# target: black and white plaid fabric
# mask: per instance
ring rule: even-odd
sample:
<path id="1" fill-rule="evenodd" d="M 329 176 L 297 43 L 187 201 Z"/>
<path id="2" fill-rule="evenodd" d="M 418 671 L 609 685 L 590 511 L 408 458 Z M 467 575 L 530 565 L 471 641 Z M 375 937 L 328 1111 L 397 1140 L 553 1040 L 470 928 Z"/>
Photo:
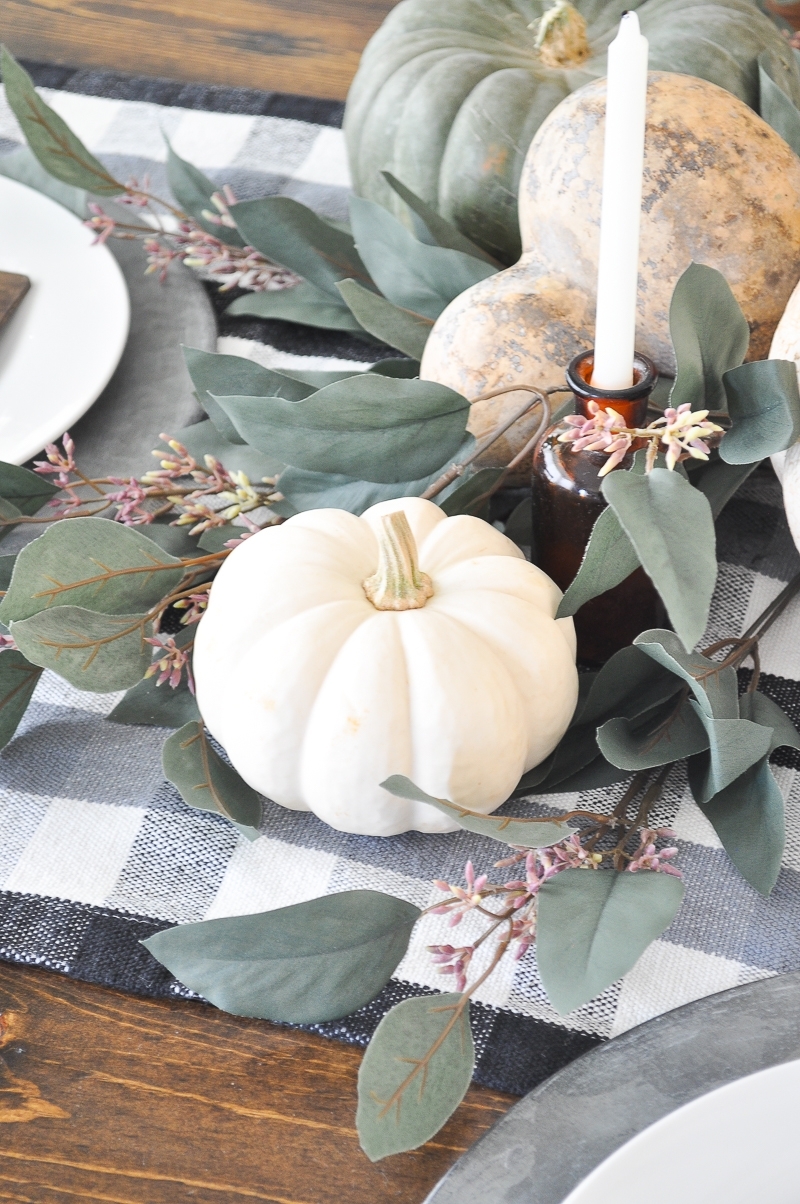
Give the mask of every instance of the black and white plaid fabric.
<path id="1" fill-rule="evenodd" d="M 467 858 L 483 870 L 500 855 L 497 843 L 466 833 L 371 838 L 338 833 L 312 816 L 267 804 L 262 836 L 251 844 L 222 819 L 187 807 L 161 773 L 160 755 L 165 729 L 119 726 L 104 719 L 120 697 L 81 693 L 46 672 L 14 740 L 0 755 L 0 957 L 48 966 L 69 975 L 150 995 L 188 995 L 137 942 L 166 925 L 265 910 L 352 888 L 380 889 L 425 907 L 439 897 L 432 878 L 459 881 Z M 533 948 L 519 963 L 508 959 L 478 992 L 473 1010 L 479 1081 L 520 1094 L 590 1046 L 676 1006 L 728 987 L 800 968 L 800 756 L 782 749 L 773 764 L 787 803 L 788 836 L 783 870 L 768 900 L 756 893 L 731 866 L 713 830 L 692 802 L 683 775 L 673 772 L 655 820 L 675 829 L 687 888 L 685 903 L 670 928 L 648 949 L 630 973 L 589 1004 L 562 1018 L 550 1008 L 538 976 Z M 156 193 L 163 184 L 164 130 L 178 152 L 243 198 L 278 193 L 295 197 L 333 219 L 345 217 L 348 177 L 340 120 L 341 107 L 330 102 L 44 69 L 34 74 L 50 102 L 120 178 L 149 176 Z M 728 506 L 719 524 L 720 571 L 707 640 L 743 631 L 800 567 L 783 515 L 779 484 L 768 470 L 759 470 Z M 275 367 L 364 368 L 370 351 L 356 339 L 246 319 L 223 320 L 218 348 Z M 318 1030 L 363 1045 L 386 1009 L 404 997 L 448 986 L 431 965 L 425 946 L 447 939 L 446 917 L 426 916 L 417 927 L 407 954 L 382 996 L 358 1014 Z M 800 602 L 795 601 L 771 630 L 762 646 L 762 687 L 797 720 L 800 713 Z M 609 791 L 538 799 L 526 805 L 531 813 L 608 801 Z M 12 150 L 21 136 L 4 100 L 0 104 L 0 151 Z M 469 917 L 457 931 L 465 944 L 477 930 Z"/>

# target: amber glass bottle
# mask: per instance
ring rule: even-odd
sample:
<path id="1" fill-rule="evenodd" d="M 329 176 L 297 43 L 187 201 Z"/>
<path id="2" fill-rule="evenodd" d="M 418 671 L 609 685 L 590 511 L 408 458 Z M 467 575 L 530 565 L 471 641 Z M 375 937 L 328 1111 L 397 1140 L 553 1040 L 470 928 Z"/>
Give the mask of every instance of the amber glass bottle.
<path id="1" fill-rule="evenodd" d="M 532 483 L 533 505 L 533 560 L 565 591 L 576 575 L 594 523 L 606 504 L 601 491 L 602 479 L 597 475 L 609 458 L 602 452 L 573 451 L 570 444 L 557 441 L 565 427 L 558 423 L 546 430 L 534 454 Z M 575 615 L 579 662 L 591 665 L 601 664 L 643 630 L 664 625 L 664 608 L 648 576 L 641 567 L 616 587 L 585 604 Z M 566 372 L 567 382 L 575 397 L 576 412 L 589 417 L 588 403 L 593 400 L 603 409 L 612 408 L 624 418 L 628 427 L 646 426 L 647 401 L 658 379 L 655 365 L 643 355 L 634 357 L 634 386 L 624 391 L 603 391 L 590 384 L 594 353 L 586 352 L 574 358 Z M 619 467 L 629 468 L 636 445 Z"/>

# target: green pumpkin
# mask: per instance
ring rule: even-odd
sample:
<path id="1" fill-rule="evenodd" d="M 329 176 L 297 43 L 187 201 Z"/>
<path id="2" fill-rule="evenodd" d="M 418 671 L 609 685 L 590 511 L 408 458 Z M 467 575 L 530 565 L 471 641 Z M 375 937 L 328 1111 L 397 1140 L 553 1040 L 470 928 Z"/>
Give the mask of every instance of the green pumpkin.
<path id="1" fill-rule="evenodd" d="M 404 206 L 379 173 L 385 168 L 459 227 L 462 232 L 503 263 L 514 263 L 521 251 L 517 214 L 517 189 L 526 151 L 541 122 L 568 94 L 606 73 L 606 52 L 624 10 L 635 9 L 650 46 L 650 69 L 698 76 L 727 89 L 757 111 L 759 90 L 757 57 L 770 50 L 774 77 L 796 104 L 800 105 L 800 72 L 790 46 L 774 24 L 748 0 L 644 0 L 575 0 L 575 7 L 561 0 L 552 8 L 547 0 L 405 0 L 391 12 L 366 48 L 348 97 L 344 124 L 355 191 L 404 217 Z"/>

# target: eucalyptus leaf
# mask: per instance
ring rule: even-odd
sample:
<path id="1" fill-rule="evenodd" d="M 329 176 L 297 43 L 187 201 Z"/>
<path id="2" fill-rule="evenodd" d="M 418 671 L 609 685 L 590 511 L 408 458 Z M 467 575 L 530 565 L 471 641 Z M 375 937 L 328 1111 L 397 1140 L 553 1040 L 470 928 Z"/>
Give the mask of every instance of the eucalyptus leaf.
<path id="1" fill-rule="evenodd" d="M 335 283 L 342 279 L 355 277 L 367 285 L 371 284 L 368 273 L 356 250 L 352 236 L 326 222 L 307 207 L 288 197 L 274 196 L 239 203 L 231 207 L 231 214 L 247 244 L 254 247 L 271 260 L 289 268 L 337 301 L 339 297 Z"/>
<path id="2" fill-rule="evenodd" d="M 727 406 L 722 377 L 725 372 L 741 364 L 747 351 L 750 334 L 748 324 L 724 276 L 718 270 L 693 262 L 680 277 L 674 289 L 670 305 L 670 331 L 677 364 L 676 380 L 670 396 L 670 404 L 676 408 L 682 404 L 690 404 L 692 409 L 726 410 Z"/>
<path id="3" fill-rule="evenodd" d="M 728 502 L 758 465 L 758 462 L 733 465 L 718 459 L 702 467 L 699 472 L 692 474 L 692 485 L 706 496 L 711 507 L 712 515 L 715 520 Z"/>
<path id="4" fill-rule="evenodd" d="M 709 751 L 701 757 L 693 758 L 694 772 L 689 776 L 693 794 L 699 805 L 704 805 L 738 778 L 753 765 L 768 755 L 770 749 L 772 729 L 746 719 L 718 719 L 709 717 L 695 700 L 690 700 L 690 704 L 706 729 L 709 739 Z"/>
<path id="5" fill-rule="evenodd" d="M 202 463 L 205 455 L 211 455 L 220 461 L 229 472 L 243 471 L 252 482 L 259 483 L 266 477 L 273 478 L 286 466 L 278 457 L 263 453 L 244 443 L 232 443 L 223 437 L 212 420 L 208 419 L 179 430 L 174 436 L 197 461 Z M 164 455 L 168 458 L 172 453 L 164 447 Z"/>
<path id="6" fill-rule="evenodd" d="M 63 206 L 80 218 L 85 219 L 88 215 L 88 196 L 86 190 L 62 182 L 45 170 L 28 146 L 22 146 L 16 150 L 0 156 L 0 175 L 17 181 L 40 192 Z"/>
<path id="7" fill-rule="evenodd" d="M 582 681 L 588 679 L 582 690 L 570 727 L 552 754 L 548 774 L 536 783 L 536 793 L 560 792 L 585 769 L 585 779 L 599 777 L 599 784 L 605 784 L 605 779 L 623 780 L 612 772 L 604 757 L 599 765 L 596 760 L 600 754 L 596 732 L 600 725 L 613 718 L 637 720 L 647 717 L 656 709 L 673 698 L 681 688 L 681 680 L 669 666 L 659 665 L 642 650 L 629 645 L 615 653 L 597 674 L 581 675 Z M 525 781 L 523 777 L 517 792 Z"/>
<path id="8" fill-rule="evenodd" d="M 362 1149 L 373 1162 L 392 1154 L 419 1147 L 435 1135 L 461 1102 L 470 1084 L 475 1062 L 474 1046 L 469 1021 L 468 1006 L 457 993 L 407 999 L 390 1010 L 381 1021 L 365 1053 L 359 1070 L 357 1124 Z"/>
<path id="9" fill-rule="evenodd" d="M 54 671 L 78 689 L 102 693 L 128 688 L 140 681 L 152 660 L 152 647 L 144 641 L 152 634 L 152 623 L 148 621 L 146 613 L 118 614 L 101 613 L 75 605 L 61 605 L 35 613 L 30 617 L 10 623 L 9 629 L 19 649 L 31 663 Z"/>
<path id="10" fill-rule="evenodd" d="M 602 756 L 598 756 L 570 775 L 562 778 L 555 784 L 538 784 L 528 790 L 520 784 L 513 793 L 512 798 L 528 795 L 574 793 L 605 788 L 623 781 L 631 777 L 631 772 L 612 765 Z"/>
<path id="11" fill-rule="evenodd" d="M 106 718 L 112 722 L 129 725 L 148 725 L 178 728 L 201 718 L 194 695 L 188 688 L 187 675 L 183 674 L 177 687 L 172 688 L 168 682 L 158 685 L 158 673 L 142 680 L 129 689 Z M 173 639 L 178 647 L 184 647 L 194 636 L 196 627 L 183 628 Z"/>
<path id="12" fill-rule="evenodd" d="M 451 248 L 431 246 L 417 240 L 400 222 L 381 206 L 362 197 L 350 196 L 351 222 L 357 250 L 373 279 L 385 297 L 395 305 L 435 320 L 452 300 L 473 285 L 494 274 L 497 269 L 484 260 Z"/>
<path id="13" fill-rule="evenodd" d="M 554 823 L 541 819 L 486 815 L 474 812 L 451 801 L 434 797 L 423 791 L 404 775 L 393 775 L 381 783 L 381 787 L 396 796 L 425 803 L 437 809 L 468 831 L 492 838 L 502 843 L 532 848 L 549 846 L 571 836 L 573 830 L 564 824 Z"/>
<path id="14" fill-rule="evenodd" d="M 12 532 L 18 524 L 19 520 L 23 517 L 21 511 L 11 503 L 0 497 L 0 541 Z"/>
<path id="15" fill-rule="evenodd" d="M 722 460 L 731 465 L 751 464 L 788 448 L 800 437 L 800 393 L 798 389 L 796 365 L 788 360 L 769 359 L 745 364 L 725 374 L 724 383 L 732 425 L 720 442 L 719 453 Z"/>
<path id="16" fill-rule="evenodd" d="M 450 465 L 449 461 L 426 476 L 415 480 L 388 484 L 362 480 L 344 475 L 311 472 L 290 466 L 280 475 L 278 486 L 286 500 L 282 505 L 290 504 L 297 511 L 324 507 L 343 509 L 359 514 L 378 502 L 402 497 L 419 496 L 444 473 Z M 474 439 L 470 434 L 451 459 L 458 462 L 466 458 L 474 449 Z"/>
<path id="17" fill-rule="evenodd" d="M 532 508 L 530 499 L 525 497 L 514 509 L 505 522 L 504 534 L 521 548 L 531 547 L 533 539 L 532 518 Z"/>
<path id="18" fill-rule="evenodd" d="M 800 155 L 800 113 L 794 104 L 778 85 L 774 82 L 769 73 L 770 59 L 769 51 L 765 51 L 758 57 L 760 91 L 759 110 L 762 117 L 789 145 L 796 155 Z"/>
<path id="19" fill-rule="evenodd" d="M 410 310 L 398 306 L 365 288 L 354 279 L 349 278 L 339 282 L 339 292 L 361 327 L 374 337 L 416 359 L 421 359 L 429 335 L 434 325 L 433 320 Z"/>
<path id="20" fill-rule="evenodd" d="M 297 284 L 288 288 L 246 294 L 233 301 L 224 312 L 231 316 L 254 316 L 259 318 L 286 321 L 326 329 L 335 329 L 365 335 L 365 331 L 340 295 L 336 297 L 306 280 Z"/>
<path id="21" fill-rule="evenodd" d="M 221 190 L 197 168 L 179 156 L 165 135 L 167 147 L 167 179 L 171 192 L 184 211 L 193 218 L 203 229 L 222 242 L 234 247 L 243 247 L 244 243 L 237 230 L 210 221 L 203 215 L 205 211 L 215 214 L 216 212 L 211 196 Z"/>
<path id="22" fill-rule="evenodd" d="M 14 649 L 6 649 L 0 655 L 0 748 L 5 747 L 14 735 L 30 701 L 35 688 L 41 675 L 42 669 L 32 664 L 21 652 Z"/>
<path id="23" fill-rule="evenodd" d="M 687 649 L 693 648 L 706 628 L 717 572 L 715 532 L 709 501 L 681 475 L 663 468 L 654 468 L 649 474 L 641 475 L 630 472 L 612 472 L 603 481 L 602 492 L 631 542 L 642 565 L 652 580 L 665 605 L 671 622 Z"/>
<path id="24" fill-rule="evenodd" d="M 147 611 L 178 585 L 184 572 L 181 562 L 163 550 L 153 541 L 133 528 L 99 518 L 88 517 L 57 521 L 18 554 L 10 586 L 0 607 L 0 623 L 26 619 L 50 607 L 65 605 L 80 606 L 109 615 Z"/>
<path id="25" fill-rule="evenodd" d="M 88 150 L 62 119 L 38 94 L 29 75 L 16 61 L 6 48 L 0 49 L 0 68 L 8 102 L 16 117 L 31 149 L 45 170 L 51 175 L 67 184 L 86 190 L 100 196 L 115 196 L 125 192 L 125 185 L 116 180 Z"/>
<path id="26" fill-rule="evenodd" d="M 254 361 L 244 357 L 203 351 L 195 348 L 182 347 L 184 357 L 198 400 L 219 432 L 228 443 L 239 444 L 245 443 L 226 413 L 215 400 L 214 394 L 241 395 L 252 397 L 281 397 L 293 401 L 301 400 L 315 391 L 315 387 L 264 367 Z"/>
<path id="27" fill-rule="evenodd" d="M 187 525 L 177 526 L 171 525 L 175 514 L 169 513 L 159 517 L 145 527 L 147 538 L 151 539 L 164 551 L 177 558 L 195 558 L 198 554 L 197 549 L 199 545 L 197 537 L 188 535 L 189 528 Z"/>
<path id="28" fill-rule="evenodd" d="M 503 266 L 480 247 L 462 234 L 460 230 L 444 218 L 434 209 L 409 189 L 389 171 L 384 170 L 380 173 L 389 185 L 406 204 L 415 216 L 419 218 L 430 236 L 432 242 L 440 247 L 449 248 L 483 260 L 489 264 L 497 271 Z"/>
<path id="29" fill-rule="evenodd" d="M 21 466 L 0 462 L 0 496 L 17 507 L 22 514 L 29 516 L 34 515 L 60 490 L 46 478 Z"/>
<path id="30" fill-rule="evenodd" d="M 415 479 L 431 472 L 457 451 L 464 439 L 470 406 L 466 399 L 442 385 L 422 380 L 400 380 L 367 374 L 321 388 L 303 401 L 291 402 L 278 398 L 216 397 L 247 444 L 282 457 L 287 463 L 316 472 L 333 473 L 390 483 Z"/>
<path id="31" fill-rule="evenodd" d="M 675 632 L 659 629 L 653 629 L 640 633 L 635 640 L 633 645 L 688 684 L 696 700 L 707 717 L 730 720 L 739 718 L 738 684 L 736 672 L 731 666 L 721 669 L 719 665 L 698 653 L 687 653 Z"/>
<path id="32" fill-rule="evenodd" d="M 768 763 L 769 754 L 781 745 L 800 749 L 800 736 L 790 719 L 773 700 L 758 692 L 746 692 L 739 701 L 742 719 L 760 725 L 769 742 L 765 754 L 700 806 L 714 827 L 730 858 L 748 882 L 762 894 L 769 894 L 775 884 L 781 865 L 785 842 L 784 801 Z M 711 758 L 708 753 L 689 762 L 690 784 L 698 802 L 707 792 L 707 784 L 711 771 Z"/>
<path id="33" fill-rule="evenodd" d="M 458 479 L 456 486 L 452 491 L 442 494 L 436 499 L 442 510 L 449 516 L 460 514 L 468 514 L 485 517 L 484 513 L 489 505 L 489 500 L 486 496 L 506 470 L 499 468 L 481 468 L 469 475 L 465 475 Z"/>
<path id="34" fill-rule="evenodd" d="M 585 603 L 617 586 L 639 567 L 639 557 L 615 512 L 610 506 L 601 512 L 594 525 L 577 574 L 562 597 L 557 612 L 558 618 L 574 615 Z"/>
<path id="35" fill-rule="evenodd" d="M 709 739 L 703 724 L 687 701 L 678 710 L 673 719 L 674 704 L 670 703 L 656 715 L 653 722 L 641 726 L 625 718 L 611 718 L 597 730 L 597 742 L 601 752 L 610 763 L 621 769 L 636 771 L 663 765 L 700 753 L 709 747 Z"/>
<path id="36" fill-rule="evenodd" d="M 781 866 L 785 843 L 785 812 L 783 796 L 769 767 L 768 758 L 764 756 L 701 808 L 713 826 L 731 860 L 745 879 L 761 894 L 768 895 L 776 883 Z"/>
<path id="37" fill-rule="evenodd" d="M 256 839 L 264 810 L 260 797 L 215 751 L 208 741 L 202 721 L 190 721 L 165 741 L 162 752 L 162 765 L 165 776 L 178 790 L 184 800 L 189 806 L 218 813 L 235 823 L 251 839 Z"/>
<path id="38" fill-rule="evenodd" d="M 16 553 L 7 555 L 0 555 L 0 591 L 7 591 L 10 582 L 17 554 Z"/>
<path id="39" fill-rule="evenodd" d="M 384 986 L 404 955 L 420 909 L 397 898 L 370 890 L 350 890 L 267 912 L 216 919 L 166 929 L 141 943 L 182 982 L 226 1012 L 283 1022 L 309 1024 L 340 1018 L 369 1003 Z"/>
<path id="40" fill-rule="evenodd" d="M 630 970 L 649 944 L 667 928 L 680 907 L 684 892 L 683 882 L 675 876 L 645 870 L 638 873 L 568 869 L 553 877 L 542 886 L 538 895 L 537 962 L 542 981 L 551 1003 L 560 1014 L 565 1014 L 589 1001 Z"/>

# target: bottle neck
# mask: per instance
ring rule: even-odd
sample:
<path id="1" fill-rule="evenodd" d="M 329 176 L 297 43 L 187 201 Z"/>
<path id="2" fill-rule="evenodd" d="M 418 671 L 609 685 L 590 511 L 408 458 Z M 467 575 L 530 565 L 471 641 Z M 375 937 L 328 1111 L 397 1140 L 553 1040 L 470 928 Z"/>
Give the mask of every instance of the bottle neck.
<path id="1" fill-rule="evenodd" d="M 598 389 L 591 384 L 593 368 L 593 352 L 586 352 L 574 358 L 567 371 L 567 382 L 573 392 L 576 404 L 576 412 L 590 418 L 589 404 L 594 401 L 601 410 L 612 409 L 622 417 L 627 427 L 640 427 L 645 425 L 649 397 L 658 379 L 658 375 L 654 364 L 644 356 L 636 355 L 634 362 L 632 388 L 615 392 Z"/>

